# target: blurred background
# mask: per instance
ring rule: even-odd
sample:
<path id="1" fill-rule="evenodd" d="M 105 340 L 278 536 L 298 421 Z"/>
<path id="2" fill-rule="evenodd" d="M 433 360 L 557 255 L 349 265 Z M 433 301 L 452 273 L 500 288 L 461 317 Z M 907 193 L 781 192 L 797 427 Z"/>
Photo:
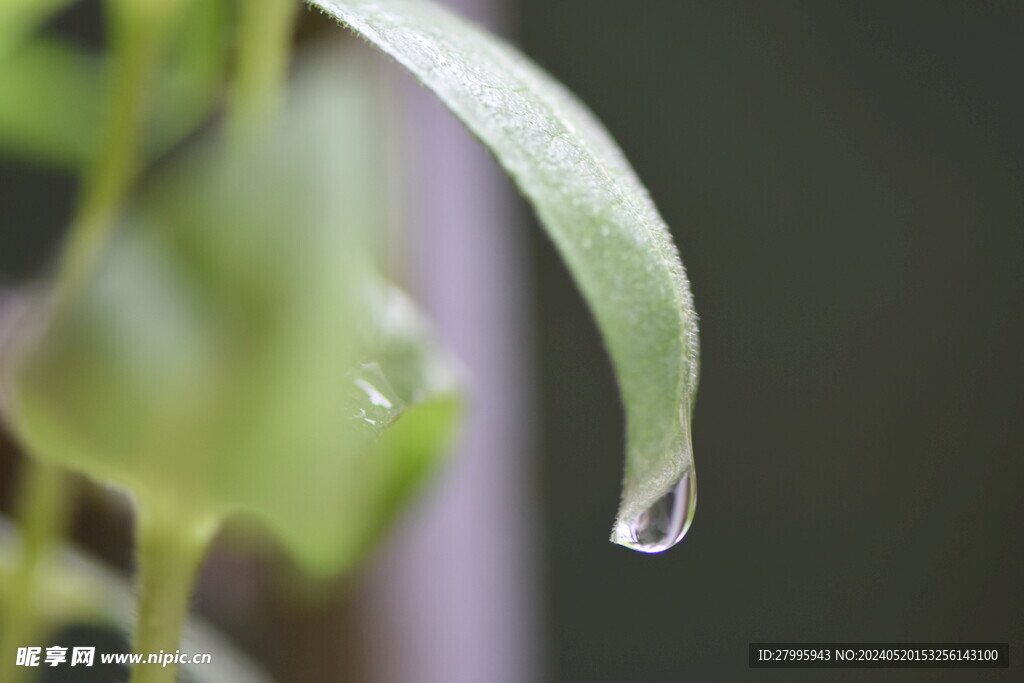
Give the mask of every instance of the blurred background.
<path id="1" fill-rule="evenodd" d="M 700 484 L 696 520 L 685 542 L 661 556 L 639 555 L 607 543 L 619 491 L 623 434 L 613 375 L 592 321 L 556 254 L 491 161 L 425 92 L 391 66 L 385 69 L 396 99 L 396 184 L 413 188 L 401 199 L 410 230 L 400 258 L 409 264 L 411 284 L 474 373 L 475 414 L 456 459 L 355 576 L 296 600 L 278 562 L 218 550 L 204 569 L 197 607 L 280 680 L 621 682 L 699 680 L 965 680 L 954 670 L 748 670 L 746 645 L 752 641 L 1009 641 L 1015 658 L 1024 639 L 1024 552 L 1020 541 L 1024 471 L 1024 321 L 1024 110 L 1018 65 L 1024 62 L 1024 7 L 1014 3 L 669 2 L 463 0 L 457 8 L 509 37 L 586 101 L 616 136 L 672 228 L 688 269 L 702 322 L 702 381 L 693 437 Z M 46 263 L 70 210 L 72 178 L 8 160 L 0 163 L 0 279 L 10 286 L 30 278 Z M 77 520 L 76 538 L 113 565 L 128 566 L 131 534 L 123 517 L 85 507 Z M 93 5 L 84 3 L 59 19 L 59 30 L 91 41 L 100 33 Z M 8 442 L 0 476 L 6 502 L 16 457 Z M 1013 681 L 1011 670 L 972 670 L 969 681 Z"/>

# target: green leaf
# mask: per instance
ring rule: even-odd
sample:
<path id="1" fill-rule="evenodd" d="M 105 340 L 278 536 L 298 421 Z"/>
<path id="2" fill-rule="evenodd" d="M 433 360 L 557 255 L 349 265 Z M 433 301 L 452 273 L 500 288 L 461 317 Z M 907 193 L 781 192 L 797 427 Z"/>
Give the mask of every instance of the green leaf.
<path id="1" fill-rule="evenodd" d="M 102 96 L 102 71 L 99 59 L 67 44 L 55 40 L 38 39 L 25 42 L 0 59 L 0 149 L 13 156 L 70 168 L 80 167 L 96 153 L 98 134 L 103 113 Z"/>
<path id="2" fill-rule="evenodd" d="M 697 387 L 698 343 L 696 319 L 685 273 L 668 229 L 617 145 L 592 114 L 562 86 L 510 46 L 434 4 L 409 0 L 315 0 L 311 3 L 329 13 L 401 63 L 425 84 L 492 152 L 534 208 L 581 289 L 597 321 L 613 362 L 625 409 L 627 438 L 624 490 L 613 540 L 643 551 L 663 550 L 680 539 L 688 526 L 694 503 L 690 422 Z"/>
<path id="3" fill-rule="evenodd" d="M 71 0 L 0 0 L 0 62 L 4 59 L 6 51 L 12 49 L 33 32 L 53 14 L 70 4 Z"/>
<path id="4" fill-rule="evenodd" d="M 156 84 L 154 118 L 148 148 L 152 155 L 161 153 L 180 141 L 207 119 L 219 101 L 226 75 L 230 54 L 233 17 L 227 2 L 223 0 L 203 0 L 189 3 L 177 29 L 171 37 L 164 73 Z"/>
<path id="5" fill-rule="evenodd" d="M 11 157 L 72 170 L 84 167 L 97 155 L 107 92 L 103 58 L 54 38 L 39 36 L 20 43 L 0 58 L 0 152 Z M 174 146 L 207 119 L 217 103 L 226 70 L 229 40 L 230 16 L 224 3 L 217 0 L 206 0 L 187 5 L 179 26 L 171 38 L 171 53 L 159 79 L 153 84 L 154 120 L 146 137 L 146 156 L 155 157 Z"/>
<path id="6" fill-rule="evenodd" d="M 213 145 L 161 175 L 124 214 L 120 228 L 91 279 L 31 335 L 24 337 L 10 364 L 6 383 L 9 420 L 33 453 L 129 490 L 141 504 L 204 519 L 243 511 L 270 525 L 308 570 L 331 574 L 355 561 L 413 485 L 438 461 L 457 414 L 455 372 L 411 304 L 373 273 L 368 234 L 385 229 L 374 198 L 381 192 L 373 161 L 378 149 L 370 76 L 346 55 L 344 68 L 309 75 L 297 89 L 284 125 L 253 139 L 253 146 Z"/>

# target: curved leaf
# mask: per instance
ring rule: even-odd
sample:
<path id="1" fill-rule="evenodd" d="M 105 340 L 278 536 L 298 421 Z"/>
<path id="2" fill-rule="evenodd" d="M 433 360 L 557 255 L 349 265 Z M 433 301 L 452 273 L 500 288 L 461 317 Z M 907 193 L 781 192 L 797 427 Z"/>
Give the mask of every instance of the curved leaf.
<path id="1" fill-rule="evenodd" d="M 694 506 L 690 421 L 697 387 L 698 349 L 696 318 L 685 273 L 669 231 L 624 156 L 598 121 L 562 86 L 510 46 L 434 4 L 412 0 L 315 0 L 311 3 L 329 13 L 400 62 L 421 80 L 492 152 L 531 203 L 580 287 L 597 321 L 614 364 L 626 414 L 627 444 L 624 492 L 613 540 L 643 551 L 663 550 L 680 539 L 687 528 Z"/>

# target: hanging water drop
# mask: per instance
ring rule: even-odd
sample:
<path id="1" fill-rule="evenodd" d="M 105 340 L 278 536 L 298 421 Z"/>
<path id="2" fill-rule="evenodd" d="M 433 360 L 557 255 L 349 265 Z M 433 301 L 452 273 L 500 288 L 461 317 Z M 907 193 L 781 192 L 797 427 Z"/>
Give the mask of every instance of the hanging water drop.
<path id="1" fill-rule="evenodd" d="M 616 543 L 644 553 L 657 553 L 666 550 L 681 541 L 692 523 L 696 504 L 696 477 L 692 469 L 684 474 L 673 488 L 650 507 L 629 520 L 621 520 L 617 523 L 611 540 Z"/>

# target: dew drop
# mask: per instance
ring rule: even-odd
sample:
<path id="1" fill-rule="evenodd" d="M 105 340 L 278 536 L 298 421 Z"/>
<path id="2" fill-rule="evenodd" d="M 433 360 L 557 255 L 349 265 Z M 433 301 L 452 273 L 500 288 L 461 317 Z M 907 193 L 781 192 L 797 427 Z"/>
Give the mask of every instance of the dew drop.
<path id="1" fill-rule="evenodd" d="M 376 387 L 367 380 L 357 377 L 354 381 L 355 385 L 365 393 L 369 401 L 375 406 L 387 409 L 391 409 L 393 406 L 392 402 Z"/>
<path id="2" fill-rule="evenodd" d="M 349 398 L 349 409 L 353 418 L 370 426 L 389 423 L 402 410 L 402 403 L 377 363 L 364 363 L 349 374 L 352 388 Z"/>
<path id="3" fill-rule="evenodd" d="M 696 504 L 696 476 L 692 469 L 685 473 L 671 490 L 649 508 L 629 520 L 622 520 L 617 523 L 612 538 L 613 542 L 643 553 L 658 553 L 672 547 L 682 540 L 692 523 Z"/>

